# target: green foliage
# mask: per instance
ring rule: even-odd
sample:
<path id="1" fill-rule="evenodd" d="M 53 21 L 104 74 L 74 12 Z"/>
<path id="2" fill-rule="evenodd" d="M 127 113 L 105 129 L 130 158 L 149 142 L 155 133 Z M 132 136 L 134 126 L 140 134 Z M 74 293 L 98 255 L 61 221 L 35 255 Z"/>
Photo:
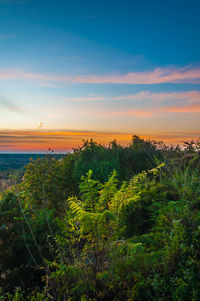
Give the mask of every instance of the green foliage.
<path id="1" fill-rule="evenodd" d="M 138 173 L 143 170 L 147 170 L 152 168 L 156 166 L 155 160 L 163 160 L 164 156 L 164 151 L 161 151 L 161 148 L 166 148 L 165 145 L 155 141 L 146 141 L 142 139 L 135 135 L 129 145 L 125 147 L 117 144 L 116 141 L 111 142 L 108 147 L 103 146 L 96 143 L 93 140 L 89 141 L 84 141 L 83 146 L 82 146 L 75 150 L 75 163 L 73 173 L 74 178 L 77 184 L 80 180 L 82 175 L 84 175 L 89 171 L 87 170 L 92 170 L 93 172 L 94 179 L 98 180 L 102 183 L 106 182 L 114 170 L 116 170 L 118 174 L 118 178 L 121 183 L 125 180 L 129 180 L 133 175 Z"/>
<path id="2" fill-rule="evenodd" d="M 154 141 L 145 141 L 134 135 L 131 143 L 124 148 L 113 141 L 107 148 L 92 141 L 87 141 L 71 155 L 56 159 L 50 155 L 29 164 L 26 169 L 22 183 L 2 192 L 0 202 L 0 278 L 2 289 L 0 293 L 0 300 L 118 300 L 162 300 L 200 300 L 200 169 L 199 144 L 193 142 L 185 144 L 185 149 L 167 147 L 162 143 Z"/>
<path id="3" fill-rule="evenodd" d="M 25 202 L 30 206 L 37 208 L 47 208 L 56 210 L 57 214 L 61 213 L 63 209 L 63 205 L 65 201 L 75 190 L 73 184 L 73 180 L 71 176 L 71 171 L 73 164 L 73 158 L 68 154 L 65 158 L 59 158 L 57 159 L 49 154 L 48 156 L 36 160 L 26 166 L 26 171 L 23 178 L 23 181 L 20 188 L 22 192 Z"/>
<path id="4" fill-rule="evenodd" d="M 23 206 L 19 195 L 13 191 L 8 191 L 1 196 L 0 205 L 0 218 L 1 222 L 0 229 L 0 253 L 1 283 L 9 288 L 12 288 L 16 286 L 20 286 L 23 288 L 31 287 L 34 282 L 34 286 L 40 285 L 40 281 L 42 273 L 40 267 L 43 263 L 44 256 L 51 258 L 52 251 L 49 244 L 52 243 L 51 232 L 55 233 L 56 225 L 53 220 L 53 212 L 48 209 L 42 209 L 34 211 L 21 207 Z"/>
<path id="5" fill-rule="evenodd" d="M 4 293 L 2 288 L 0 286 L 0 300 L 3 301 L 24 301 L 28 300 L 33 301 L 48 301 L 49 299 L 42 293 L 38 292 L 34 292 L 29 295 L 25 294 L 25 292 L 20 289 L 22 288 L 18 287 L 15 288 L 13 293 Z"/>

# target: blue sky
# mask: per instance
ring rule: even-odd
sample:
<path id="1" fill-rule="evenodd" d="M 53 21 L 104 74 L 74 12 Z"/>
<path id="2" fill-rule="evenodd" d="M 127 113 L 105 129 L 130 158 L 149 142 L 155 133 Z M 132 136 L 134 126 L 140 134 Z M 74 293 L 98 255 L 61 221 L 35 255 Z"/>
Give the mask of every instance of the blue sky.
<path id="1" fill-rule="evenodd" d="M 183 138 L 192 139 L 200 137 L 200 54 L 200 1 L 167 1 L 89 0 L 58 1 L 34 0 L 0 0 L 0 108 L 1 112 L 0 129 L 3 135 L 9 131 L 10 138 L 8 143 L 0 142 L 0 150 L 13 150 L 18 148 L 31 149 L 24 137 L 24 130 L 33 131 L 66 131 L 70 130 L 79 132 L 104 133 L 106 142 L 106 133 L 127 134 L 138 134 L 148 137 L 156 137 L 173 142 L 180 142 Z M 36 150 L 42 138 L 37 137 L 32 146 Z M 21 131 L 20 139 L 12 143 L 16 138 L 15 131 Z M 62 149 L 62 137 L 57 148 Z M 68 142 L 67 147 L 72 147 L 74 142 Z M 53 148 L 53 140 L 49 142 Z"/>

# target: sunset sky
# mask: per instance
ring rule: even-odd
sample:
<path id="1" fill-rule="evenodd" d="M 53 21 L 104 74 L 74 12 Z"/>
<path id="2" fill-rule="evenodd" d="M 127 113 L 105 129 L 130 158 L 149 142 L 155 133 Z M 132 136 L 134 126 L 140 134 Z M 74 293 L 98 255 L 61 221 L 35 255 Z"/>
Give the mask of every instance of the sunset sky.
<path id="1" fill-rule="evenodd" d="M 116 138 L 119 143 L 127 144 L 135 133 L 145 138 L 163 140 L 169 144 L 180 144 L 183 140 L 198 139 L 200 134 L 200 0 L 194 0 L 79 0 L 0 0 L 0 148 L 0 152 L 45 152 L 49 147 L 57 151 L 67 151 L 81 144 L 81 140 L 93 138 L 104 145 Z"/>

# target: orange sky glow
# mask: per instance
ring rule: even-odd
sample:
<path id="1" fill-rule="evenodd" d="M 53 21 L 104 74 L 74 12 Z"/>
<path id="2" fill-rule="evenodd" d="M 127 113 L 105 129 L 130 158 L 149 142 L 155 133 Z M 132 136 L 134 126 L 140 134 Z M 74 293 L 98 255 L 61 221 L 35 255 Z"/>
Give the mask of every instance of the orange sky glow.
<path id="1" fill-rule="evenodd" d="M 88 140 L 92 139 L 98 143 L 105 145 L 107 145 L 112 141 L 116 139 L 119 144 L 123 145 L 127 145 L 131 141 L 133 134 L 113 133 L 100 132 L 72 131 L 58 131 L 52 130 L 44 131 L 46 130 L 26 131 L 18 130 L 14 131 L 5 131 L 0 131 L 0 146 L 1 152 L 7 152 L 9 149 L 9 152 L 46 152 L 50 148 L 55 152 L 70 152 L 73 148 L 77 148 L 79 146 L 83 144 L 83 140 Z M 190 139 L 197 140 L 200 135 L 200 132 L 194 132 L 186 133 L 183 132 L 167 133 L 168 132 L 156 134 L 152 133 L 148 135 L 138 135 L 142 138 L 146 140 L 146 139 L 163 141 L 168 145 L 173 144 L 171 145 L 181 144 L 185 141 L 192 140 Z"/>

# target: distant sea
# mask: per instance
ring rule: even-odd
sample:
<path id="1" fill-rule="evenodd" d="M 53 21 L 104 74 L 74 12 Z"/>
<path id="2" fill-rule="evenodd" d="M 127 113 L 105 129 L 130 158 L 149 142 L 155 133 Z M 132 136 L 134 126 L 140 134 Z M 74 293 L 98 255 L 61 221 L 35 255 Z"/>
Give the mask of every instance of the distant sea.
<path id="1" fill-rule="evenodd" d="M 31 159 L 34 160 L 48 156 L 48 154 L 39 154 L 33 153 L 35 154 L 27 153 L 0 153 L 0 170 L 16 169 L 20 169 L 24 167 L 25 165 L 29 163 Z M 60 157 L 60 158 L 65 155 L 57 154 L 53 154 L 50 156 L 57 157 L 55 158 Z"/>

